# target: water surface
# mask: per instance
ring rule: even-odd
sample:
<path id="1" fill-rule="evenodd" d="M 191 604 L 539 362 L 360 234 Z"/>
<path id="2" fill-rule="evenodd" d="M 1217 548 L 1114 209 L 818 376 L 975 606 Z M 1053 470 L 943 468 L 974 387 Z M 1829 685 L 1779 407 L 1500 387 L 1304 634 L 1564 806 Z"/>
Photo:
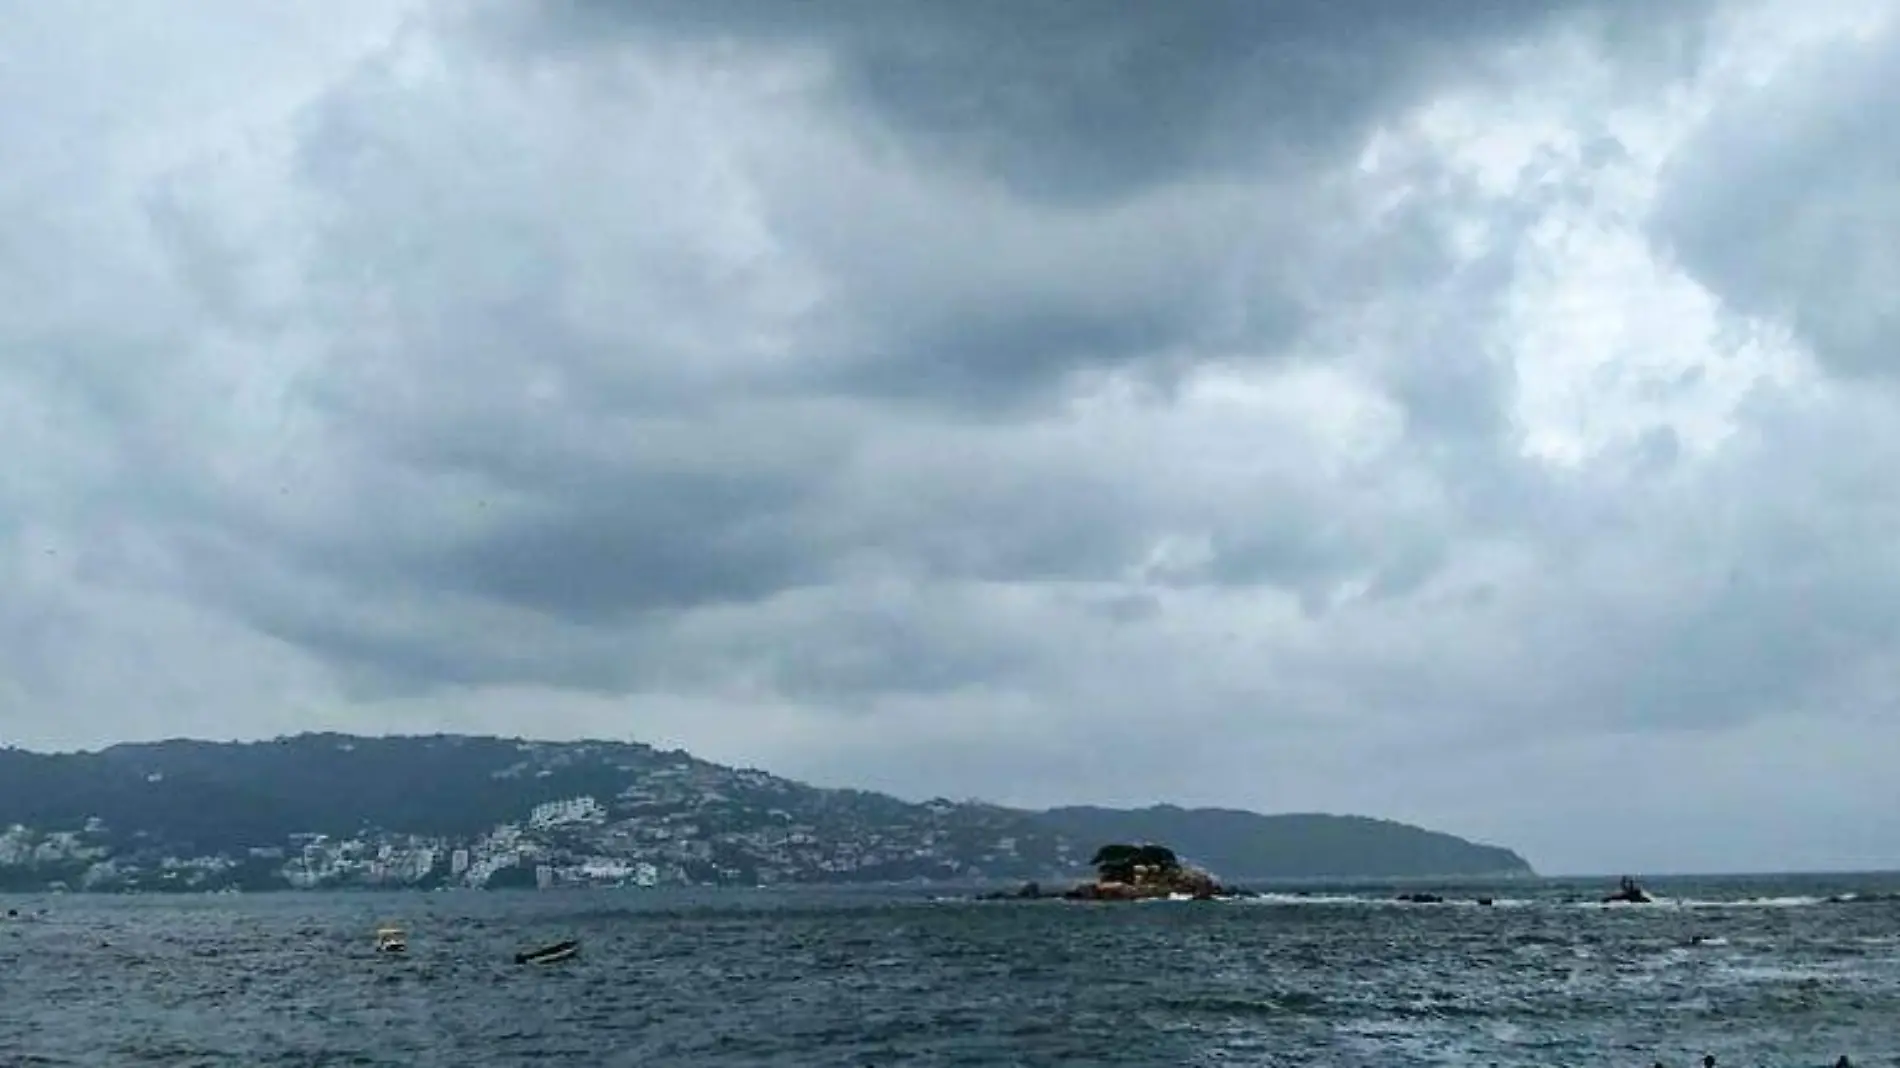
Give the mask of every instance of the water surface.
<path id="1" fill-rule="evenodd" d="M 926 891 L 595 891 L 575 893 L 0 899 L 23 916 L 0 922 L 0 1065 L 1464 1065 L 1684 1065 L 1711 1051 L 1727 1065 L 1828 1065 L 1843 1052 L 1860 1064 L 1900 1065 L 1900 878 L 1850 876 L 1659 882 L 1660 905 L 1606 908 L 1591 902 L 1602 883 L 1430 888 L 1460 900 L 1442 905 L 1393 903 L 1394 887 L 1313 887 L 1244 902 L 1096 905 L 932 900 Z M 569 937 L 585 940 L 581 959 L 546 969 L 514 965 L 516 950 Z M 394 920 L 411 933 L 408 957 L 374 954 L 374 928 Z"/>

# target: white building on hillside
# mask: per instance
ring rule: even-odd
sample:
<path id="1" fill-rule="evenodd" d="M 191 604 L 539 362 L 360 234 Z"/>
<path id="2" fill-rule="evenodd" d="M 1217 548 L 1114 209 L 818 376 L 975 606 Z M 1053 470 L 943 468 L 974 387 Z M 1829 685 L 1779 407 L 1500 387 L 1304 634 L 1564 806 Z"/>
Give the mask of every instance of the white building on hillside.
<path id="1" fill-rule="evenodd" d="M 537 806 L 531 812 L 530 825 L 537 829 L 545 829 L 561 825 L 598 819 L 605 816 L 605 811 L 592 796 L 584 796 L 575 798 L 545 803 Z"/>

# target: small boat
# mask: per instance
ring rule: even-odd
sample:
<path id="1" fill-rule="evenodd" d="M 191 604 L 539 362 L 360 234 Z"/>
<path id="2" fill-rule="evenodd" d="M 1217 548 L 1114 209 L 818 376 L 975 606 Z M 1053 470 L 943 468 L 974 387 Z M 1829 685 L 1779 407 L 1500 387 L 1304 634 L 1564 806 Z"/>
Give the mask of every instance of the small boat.
<path id="1" fill-rule="evenodd" d="M 516 954 L 515 960 L 518 965 L 533 964 L 548 964 L 566 961 L 578 955 L 581 943 L 577 940 L 568 940 L 537 949 Z"/>
<path id="2" fill-rule="evenodd" d="M 386 926 L 379 929 L 376 934 L 376 948 L 379 953 L 398 954 L 406 953 L 407 947 L 406 935 L 399 927 Z"/>

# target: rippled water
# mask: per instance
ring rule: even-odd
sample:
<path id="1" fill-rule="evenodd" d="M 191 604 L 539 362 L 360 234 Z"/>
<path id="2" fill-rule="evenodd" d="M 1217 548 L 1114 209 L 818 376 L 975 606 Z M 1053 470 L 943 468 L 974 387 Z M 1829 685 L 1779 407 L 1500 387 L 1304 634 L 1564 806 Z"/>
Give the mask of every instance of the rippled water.
<path id="1" fill-rule="evenodd" d="M 772 892 L 256 896 L 245 898 L 0 898 L 23 916 L 0 920 L 0 1065 L 466 1065 L 566 1063 L 592 1065 L 1609 1065 L 1688 1064 L 1710 1051 L 1725 1065 L 1829 1065 L 1844 1052 L 1860 1064 L 1900 1065 L 1900 879 L 1848 878 L 1657 884 L 1670 899 L 1656 906 L 1602 908 L 1586 899 L 1601 887 L 1548 883 L 1445 891 L 1463 898 L 1495 894 L 1498 906 L 1393 904 L 1391 888 L 1321 891 L 1242 902 L 1101 905 L 936 901 L 915 893 Z M 579 960 L 544 968 L 514 966 L 516 950 L 567 936 L 586 941 Z M 377 956 L 370 936 L 386 920 L 409 928 L 408 957 Z M 1854 892 L 1861 900 L 1830 904 L 1824 897 Z"/>

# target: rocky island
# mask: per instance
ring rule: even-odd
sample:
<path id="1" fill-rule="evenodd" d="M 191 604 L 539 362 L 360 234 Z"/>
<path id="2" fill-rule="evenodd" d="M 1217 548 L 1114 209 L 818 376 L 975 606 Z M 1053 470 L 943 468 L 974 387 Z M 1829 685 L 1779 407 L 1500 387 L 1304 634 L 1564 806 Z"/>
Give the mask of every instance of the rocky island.
<path id="1" fill-rule="evenodd" d="M 1016 892 L 984 895 L 986 899 L 1034 900 L 1047 898 L 1088 901 L 1126 901 L 1181 898 L 1205 900 L 1246 895 L 1245 891 L 1223 885 L 1205 870 L 1183 863 L 1170 847 L 1150 843 L 1135 845 L 1118 843 L 1101 846 L 1090 861 L 1097 871 L 1096 878 L 1060 893 L 1045 893 L 1038 883 L 1028 883 Z"/>
<path id="2" fill-rule="evenodd" d="M 1208 872 L 1182 863 L 1172 849 L 1156 844 L 1131 845 L 1113 844 L 1100 847 L 1090 862 L 1097 870 L 1097 879 L 1074 887 L 1065 897 L 1082 900 L 1135 900 L 1184 896 L 1202 900 L 1238 895 L 1236 890 L 1223 886 Z"/>

